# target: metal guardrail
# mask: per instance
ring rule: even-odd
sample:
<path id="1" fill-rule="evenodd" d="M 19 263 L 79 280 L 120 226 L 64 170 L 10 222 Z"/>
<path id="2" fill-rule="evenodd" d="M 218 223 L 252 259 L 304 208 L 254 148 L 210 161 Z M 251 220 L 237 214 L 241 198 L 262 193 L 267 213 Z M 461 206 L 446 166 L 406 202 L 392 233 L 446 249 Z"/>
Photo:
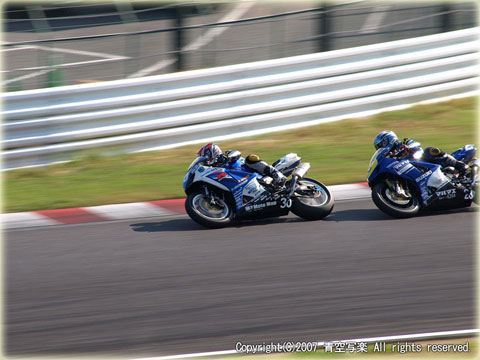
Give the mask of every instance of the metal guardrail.
<path id="1" fill-rule="evenodd" d="M 2 142 L 4 169 L 9 169 L 69 160 L 86 149 L 98 149 L 112 153 L 118 153 L 168 148 L 212 138 L 244 136 L 358 116 L 385 108 L 453 95 L 477 92 L 480 70 L 478 63 L 479 27 L 463 30 L 392 42 L 308 55 L 142 78 L 19 92 L 4 95 L 3 123 L 4 137 Z"/>

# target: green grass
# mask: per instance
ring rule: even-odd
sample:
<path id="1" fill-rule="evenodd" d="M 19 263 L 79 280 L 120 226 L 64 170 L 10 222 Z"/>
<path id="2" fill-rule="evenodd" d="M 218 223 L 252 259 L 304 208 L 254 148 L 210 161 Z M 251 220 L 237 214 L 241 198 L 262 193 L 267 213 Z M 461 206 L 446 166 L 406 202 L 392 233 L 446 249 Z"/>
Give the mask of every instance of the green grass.
<path id="1" fill-rule="evenodd" d="M 378 132 L 387 129 L 393 129 L 399 137 L 410 137 L 421 142 L 423 146 L 435 145 L 449 152 L 467 143 L 475 143 L 477 106 L 475 97 L 414 107 L 404 110 L 384 113 L 366 118 L 352 119 L 289 131 L 218 143 L 223 150 L 238 149 L 246 156 L 250 152 L 254 152 L 270 163 L 289 152 L 296 152 L 312 165 L 309 175 L 327 184 L 338 184 L 365 181 L 368 164 L 373 151 L 373 139 Z M 176 149 L 108 157 L 90 155 L 68 163 L 45 167 L 11 171 L 4 173 L 4 212 L 11 212 L 120 203 L 183 197 L 182 181 L 188 166 L 194 158 L 200 144 Z"/>

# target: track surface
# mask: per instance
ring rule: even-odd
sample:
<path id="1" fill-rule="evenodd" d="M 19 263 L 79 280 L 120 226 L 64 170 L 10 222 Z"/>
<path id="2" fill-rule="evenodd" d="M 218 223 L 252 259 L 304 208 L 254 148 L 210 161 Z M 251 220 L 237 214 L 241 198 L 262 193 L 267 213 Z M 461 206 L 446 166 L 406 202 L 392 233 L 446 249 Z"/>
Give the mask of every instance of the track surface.
<path id="1" fill-rule="evenodd" d="M 474 225 L 476 214 L 473 208 L 442 212 L 405 220 L 393 220 L 376 209 L 369 199 L 337 203 L 333 214 L 323 221 L 306 222 L 294 217 L 244 224 L 228 229 L 206 230 L 184 217 L 62 226 L 6 232 L 5 255 L 7 269 L 6 304 L 6 347 L 9 354 L 98 353 L 119 354 L 138 357 L 233 349 L 237 341 L 260 343 L 281 340 L 317 341 L 419 332 L 474 328 L 474 282 L 475 264 Z"/>

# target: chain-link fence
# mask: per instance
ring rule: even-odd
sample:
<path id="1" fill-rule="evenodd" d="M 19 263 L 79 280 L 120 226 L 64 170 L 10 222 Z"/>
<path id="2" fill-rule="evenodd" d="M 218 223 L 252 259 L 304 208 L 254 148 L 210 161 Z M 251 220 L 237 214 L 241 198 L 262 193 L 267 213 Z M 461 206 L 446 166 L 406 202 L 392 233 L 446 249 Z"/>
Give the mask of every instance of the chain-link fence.
<path id="1" fill-rule="evenodd" d="M 162 3 L 157 6 L 123 2 L 56 7 L 38 4 L 4 6 L 3 83 L 7 91 L 22 90 L 99 81 L 105 81 L 234 64 L 333 50 L 431 34 L 476 26 L 477 7 L 475 2 L 455 3 L 369 3 L 361 0 L 339 3 L 297 2 L 261 3 L 239 2 L 198 4 Z"/>

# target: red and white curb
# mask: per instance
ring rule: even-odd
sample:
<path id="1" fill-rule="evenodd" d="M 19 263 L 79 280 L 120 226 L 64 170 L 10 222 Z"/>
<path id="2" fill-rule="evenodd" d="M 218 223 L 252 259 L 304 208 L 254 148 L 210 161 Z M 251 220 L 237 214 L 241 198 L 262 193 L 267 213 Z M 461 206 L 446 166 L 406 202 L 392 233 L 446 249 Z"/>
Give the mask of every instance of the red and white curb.
<path id="1" fill-rule="evenodd" d="M 184 203 L 186 199 L 172 199 L 168 200 L 163 200 L 122 204 L 103 205 L 99 206 L 75 208 L 47 210 L 13 213 L 1 214 L 3 229 L 11 229 L 29 227 L 37 227 L 57 225 L 100 222 L 116 220 L 121 220 L 152 217 L 160 217 L 185 214 Z M 356 183 L 358 184 L 334 185 L 328 187 L 336 200 L 345 200 L 365 198 L 370 196 L 370 190 L 367 183 Z"/>

